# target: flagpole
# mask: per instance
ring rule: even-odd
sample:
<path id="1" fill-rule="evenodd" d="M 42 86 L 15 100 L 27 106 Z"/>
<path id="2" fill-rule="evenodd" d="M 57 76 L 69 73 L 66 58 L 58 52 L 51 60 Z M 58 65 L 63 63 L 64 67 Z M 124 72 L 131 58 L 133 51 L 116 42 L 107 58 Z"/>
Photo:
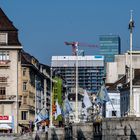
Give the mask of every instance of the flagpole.
<path id="1" fill-rule="evenodd" d="M 50 101 L 50 123 L 49 127 L 53 127 L 53 123 L 52 122 L 53 118 L 52 113 L 52 97 L 53 99 L 52 92 L 52 81 L 53 83 L 52 78 L 52 66 L 50 69 L 51 71 L 50 76 L 51 74 L 50 83 L 50 98 L 51 96 Z"/>
<path id="2" fill-rule="evenodd" d="M 75 44 L 76 48 L 76 97 L 75 110 L 75 122 L 78 123 L 79 122 L 78 115 L 78 43 Z"/>

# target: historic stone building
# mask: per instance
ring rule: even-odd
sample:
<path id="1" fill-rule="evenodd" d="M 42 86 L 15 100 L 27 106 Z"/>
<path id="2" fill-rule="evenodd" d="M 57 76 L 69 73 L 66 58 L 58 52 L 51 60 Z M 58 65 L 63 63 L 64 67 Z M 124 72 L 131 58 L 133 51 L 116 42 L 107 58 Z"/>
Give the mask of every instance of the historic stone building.
<path id="1" fill-rule="evenodd" d="M 20 76 L 19 78 L 21 83 L 19 84 L 20 88 L 19 95 L 19 119 L 18 117 L 19 122 L 19 126 L 24 129 L 25 128 L 27 128 L 28 129 L 30 125 L 30 122 L 34 122 L 38 114 L 42 112 L 44 116 L 48 114 L 49 114 L 50 102 L 50 78 L 49 73 L 50 69 L 49 66 L 41 64 L 39 62 L 36 58 L 27 53 L 23 51 L 21 51 L 21 71 Z M 43 111 L 44 112 L 41 111 L 45 109 L 45 112 Z M 36 113 L 36 117 L 35 115 Z"/>
<path id="2" fill-rule="evenodd" d="M 18 31 L 13 24 L 4 13 L 1 8 L 0 11 L 0 124 L 4 124 L 10 127 L 14 131 L 12 132 L 17 132 L 18 120 L 17 116 L 18 112 L 18 80 L 20 63 L 20 52 L 22 48 L 21 44 L 18 39 Z"/>

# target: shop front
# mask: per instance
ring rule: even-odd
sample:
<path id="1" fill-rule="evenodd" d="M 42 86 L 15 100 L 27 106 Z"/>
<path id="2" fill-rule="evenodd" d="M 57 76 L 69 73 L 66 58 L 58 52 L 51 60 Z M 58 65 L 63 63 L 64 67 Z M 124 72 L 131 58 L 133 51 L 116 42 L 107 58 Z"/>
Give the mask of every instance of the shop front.
<path id="1" fill-rule="evenodd" d="M 12 119 L 13 121 L 12 116 L 0 116 L 0 133 L 12 133 L 13 127 L 14 126 L 13 123 Z"/>

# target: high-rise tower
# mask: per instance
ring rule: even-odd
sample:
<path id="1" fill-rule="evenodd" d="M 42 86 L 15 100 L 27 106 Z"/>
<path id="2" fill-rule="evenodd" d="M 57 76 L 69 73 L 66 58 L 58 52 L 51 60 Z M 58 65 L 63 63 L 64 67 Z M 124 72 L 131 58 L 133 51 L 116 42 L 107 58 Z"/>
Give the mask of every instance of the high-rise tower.
<path id="1" fill-rule="evenodd" d="M 105 62 L 113 62 L 114 60 L 114 56 L 117 55 L 121 53 L 121 41 L 119 36 L 117 35 L 102 35 L 99 37 L 100 47 L 100 55 L 104 55 L 105 59 Z"/>

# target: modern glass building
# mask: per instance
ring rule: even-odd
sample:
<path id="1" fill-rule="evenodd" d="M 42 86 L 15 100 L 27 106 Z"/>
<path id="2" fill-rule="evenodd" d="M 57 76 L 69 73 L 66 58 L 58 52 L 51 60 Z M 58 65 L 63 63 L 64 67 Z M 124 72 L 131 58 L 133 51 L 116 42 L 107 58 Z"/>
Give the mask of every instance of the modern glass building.
<path id="1" fill-rule="evenodd" d="M 102 35 L 99 37 L 100 47 L 100 55 L 104 55 L 105 59 L 105 62 L 114 62 L 114 56 L 117 55 L 121 53 L 121 44 L 120 37 L 117 35 Z"/>
<path id="2" fill-rule="evenodd" d="M 78 56 L 78 81 L 79 89 L 85 89 L 93 93 L 97 93 L 101 86 L 103 80 L 104 74 L 104 56 L 103 56 L 97 55 L 99 56 Z M 76 77 L 76 65 L 75 67 L 76 61 L 76 56 L 52 56 L 52 60 L 51 67 L 52 65 L 52 70 L 55 71 L 59 72 L 62 77 L 66 80 L 67 86 L 70 90 L 71 93 L 75 93 Z"/>

